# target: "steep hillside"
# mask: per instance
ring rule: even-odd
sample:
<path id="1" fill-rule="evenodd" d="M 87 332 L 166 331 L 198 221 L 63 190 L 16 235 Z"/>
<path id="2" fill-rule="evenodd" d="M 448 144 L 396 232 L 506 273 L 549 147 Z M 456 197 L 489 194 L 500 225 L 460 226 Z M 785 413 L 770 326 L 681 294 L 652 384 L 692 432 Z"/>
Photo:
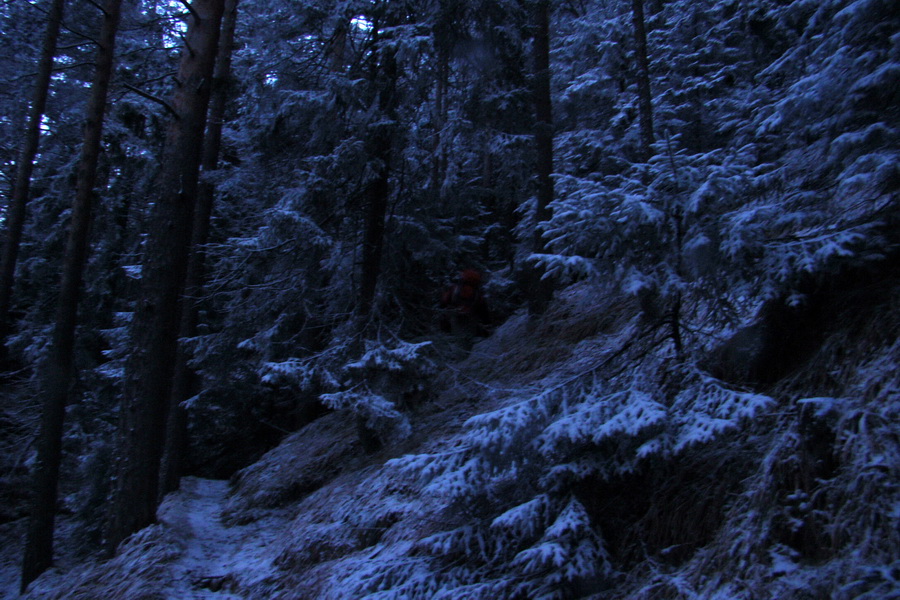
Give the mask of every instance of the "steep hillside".
<path id="1" fill-rule="evenodd" d="M 806 303 L 793 307 L 772 299 L 745 329 L 708 342 L 705 354 L 678 360 L 665 322 L 651 320 L 634 301 L 585 283 L 569 286 L 540 319 L 517 313 L 461 361 L 444 362 L 454 348 L 441 338 L 427 350 L 437 372 L 430 382 L 431 397 L 405 410 L 410 427 L 397 430 L 376 453 L 364 454 L 353 418 L 337 410 L 301 429 L 233 479 L 226 499 L 216 483 L 190 479 L 162 505 L 159 523 L 128 540 L 116 559 L 44 575 L 25 598 L 275 598 L 279 599 L 644 598 L 900 598 L 900 436 L 898 430 L 900 341 L 900 282 L 894 261 L 885 260 L 870 268 L 810 284 Z"/>

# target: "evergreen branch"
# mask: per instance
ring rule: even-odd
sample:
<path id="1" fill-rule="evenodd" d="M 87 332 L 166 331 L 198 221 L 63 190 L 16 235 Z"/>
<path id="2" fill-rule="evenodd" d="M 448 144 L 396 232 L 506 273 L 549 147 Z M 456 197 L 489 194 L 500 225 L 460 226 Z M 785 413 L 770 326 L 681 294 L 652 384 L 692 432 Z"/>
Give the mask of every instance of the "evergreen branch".
<path id="1" fill-rule="evenodd" d="M 125 88 L 136 93 L 145 98 L 161 105 L 176 119 L 180 119 L 180 117 L 176 110 L 166 101 L 129 84 L 123 84 Z"/>

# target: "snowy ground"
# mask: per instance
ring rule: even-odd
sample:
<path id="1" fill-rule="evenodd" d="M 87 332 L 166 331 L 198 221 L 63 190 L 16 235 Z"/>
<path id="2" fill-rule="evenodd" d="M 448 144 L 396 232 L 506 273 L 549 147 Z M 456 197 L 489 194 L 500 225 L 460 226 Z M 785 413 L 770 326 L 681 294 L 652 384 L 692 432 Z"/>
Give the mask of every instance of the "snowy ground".
<path id="1" fill-rule="evenodd" d="M 34 599 L 69 598 L 89 598 L 93 591 L 113 592 L 115 598 L 142 597 L 152 586 L 152 592 L 170 600 L 236 600 L 244 597 L 233 592 L 234 588 L 252 585 L 266 579 L 272 571 L 270 544 L 282 529 L 278 513 L 245 525 L 224 526 L 220 520 L 228 489 L 228 482 L 187 477 L 182 479 L 180 490 L 167 496 L 158 511 L 159 525 L 142 531 L 125 543 L 120 553 L 114 560 L 99 564 L 91 563 L 79 567 L 50 570 L 32 584 L 25 598 Z M 20 548 L 5 546 L 0 553 L 0 600 L 19 599 L 18 587 Z M 4 539 L 17 539 L 19 535 L 4 535 Z M 147 548 L 156 548 L 155 552 L 147 553 Z M 115 578 L 131 580 L 115 582 Z"/>
<path id="2" fill-rule="evenodd" d="M 229 593 L 229 589 L 239 583 L 244 585 L 258 581 L 269 574 L 271 566 L 266 549 L 276 533 L 262 520 L 247 525 L 226 527 L 221 524 L 220 517 L 227 492 L 227 482 L 187 477 L 182 480 L 180 492 L 168 495 L 158 512 L 160 523 L 170 528 L 185 545 L 185 552 L 171 566 L 171 584 L 167 590 L 168 599 L 177 600 L 213 598 L 220 600 L 238 599 L 243 597 Z"/>

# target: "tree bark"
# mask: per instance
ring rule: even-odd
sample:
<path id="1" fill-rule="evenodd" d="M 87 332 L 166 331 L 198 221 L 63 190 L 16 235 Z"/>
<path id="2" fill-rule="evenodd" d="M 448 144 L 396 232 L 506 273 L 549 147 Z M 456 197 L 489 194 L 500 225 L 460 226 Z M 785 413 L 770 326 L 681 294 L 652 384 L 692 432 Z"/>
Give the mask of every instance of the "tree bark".
<path id="1" fill-rule="evenodd" d="M 430 185 L 433 197 L 438 201 L 441 197 L 441 190 L 447 167 L 447 151 L 442 142 L 443 131 L 447 121 L 447 102 L 446 98 L 449 75 L 449 50 L 441 46 L 437 52 L 437 77 L 435 83 L 435 100 L 433 112 L 434 133 L 432 149 L 432 159 Z"/>
<path id="2" fill-rule="evenodd" d="M 53 0 L 48 13 L 47 22 L 29 114 L 16 167 L 15 178 L 6 216 L 6 234 L 0 264 L 0 347 L 8 332 L 9 325 L 9 314 L 16 267 L 25 219 L 35 158 L 38 152 L 41 123 L 46 107 L 60 27 L 63 16 L 65 0 Z"/>
<path id="3" fill-rule="evenodd" d="M 115 43 L 121 12 L 121 0 L 108 0 L 105 7 L 94 78 L 87 107 L 83 143 L 77 173 L 76 190 L 64 261 L 50 351 L 38 374 L 43 408 L 37 443 L 37 459 L 32 490 L 31 507 L 21 578 L 21 590 L 53 563 L 53 538 L 64 419 L 72 375 L 78 304 L 84 267 L 88 251 L 89 229 L 109 86 L 114 62 Z"/>
<path id="4" fill-rule="evenodd" d="M 553 143 L 554 131 L 552 109 L 550 64 L 550 34 L 549 29 L 550 5 L 548 0 L 540 0 L 535 4 L 534 72 L 535 134 L 537 196 L 534 216 L 535 226 L 532 243 L 532 252 L 537 253 L 545 253 L 545 243 L 538 223 L 549 220 L 552 216 L 550 205 L 554 198 L 553 167 Z M 540 313 L 544 311 L 552 295 L 552 283 L 543 278 L 543 270 L 533 265 L 529 269 L 528 286 L 529 310 L 534 313 Z"/>
<path id="5" fill-rule="evenodd" d="M 653 145 L 655 141 L 653 130 L 652 105 L 646 31 L 644 12 L 644 0 L 632 0 L 632 12 L 636 43 L 636 49 L 638 65 L 639 120 L 641 134 L 642 154 L 641 159 L 647 161 L 653 154 Z"/>
<path id="6" fill-rule="evenodd" d="M 396 116 L 396 96 L 397 68 L 394 50 L 385 46 L 380 50 L 381 56 L 378 64 L 374 67 L 373 82 L 379 87 L 378 100 L 381 120 L 370 127 L 370 137 L 368 141 L 368 154 L 370 158 L 370 164 L 374 166 L 375 174 L 365 189 L 365 197 L 367 201 L 360 290 L 360 314 L 366 316 L 371 312 L 373 305 L 381 269 L 381 262 L 384 246 L 385 221 L 390 193 L 391 158 Z"/>
<path id="7" fill-rule="evenodd" d="M 188 365 L 189 355 L 185 348 L 179 344 L 176 360 L 166 431 L 165 446 L 160 477 L 160 498 L 166 493 L 178 489 L 187 445 L 187 413 L 182 403 L 190 398 L 196 391 L 197 375 Z M 213 79 L 207 130 L 204 142 L 201 167 L 204 172 L 215 171 L 218 167 L 225 111 L 229 93 L 229 83 L 237 13 L 237 0 L 225 0 L 225 6 L 218 52 Z M 210 181 L 202 181 L 199 185 L 192 230 L 191 251 L 185 282 L 185 293 L 182 301 L 179 338 L 190 338 L 196 335 L 198 319 L 198 300 L 203 293 L 205 255 L 204 247 L 208 240 L 210 221 L 214 202 L 215 188 Z"/>
<path id="8" fill-rule="evenodd" d="M 116 472 L 106 528 L 105 544 L 111 553 L 126 536 L 154 522 L 158 499 L 158 487 L 169 396 L 171 390 L 178 333 L 179 299 L 183 289 L 190 248 L 191 232 L 204 133 L 224 0 L 194 0 L 177 80 L 178 85 L 171 104 L 178 116 L 169 123 L 157 185 L 158 192 L 151 210 L 142 266 L 141 285 L 131 327 L 132 350 L 126 365 L 124 392 L 120 412 Z"/>

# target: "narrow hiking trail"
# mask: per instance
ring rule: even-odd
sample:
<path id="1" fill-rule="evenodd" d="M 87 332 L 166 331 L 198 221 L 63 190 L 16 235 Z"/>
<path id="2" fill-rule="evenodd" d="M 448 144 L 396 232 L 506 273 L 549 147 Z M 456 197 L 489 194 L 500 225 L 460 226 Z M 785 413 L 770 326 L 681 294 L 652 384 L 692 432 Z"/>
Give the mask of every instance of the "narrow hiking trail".
<path id="1" fill-rule="evenodd" d="M 164 593 L 173 600 L 237 600 L 245 597 L 236 593 L 236 589 L 265 578 L 272 570 L 271 557 L 268 547 L 277 534 L 271 523 L 255 522 L 246 525 L 224 526 L 220 519 L 228 491 L 228 481 L 186 477 L 182 479 L 180 490 L 167 496 L 158 511 L 159 522 L 170 529 L 184 546 L 184 553 L 170 564 L 171 574 Z"/>

